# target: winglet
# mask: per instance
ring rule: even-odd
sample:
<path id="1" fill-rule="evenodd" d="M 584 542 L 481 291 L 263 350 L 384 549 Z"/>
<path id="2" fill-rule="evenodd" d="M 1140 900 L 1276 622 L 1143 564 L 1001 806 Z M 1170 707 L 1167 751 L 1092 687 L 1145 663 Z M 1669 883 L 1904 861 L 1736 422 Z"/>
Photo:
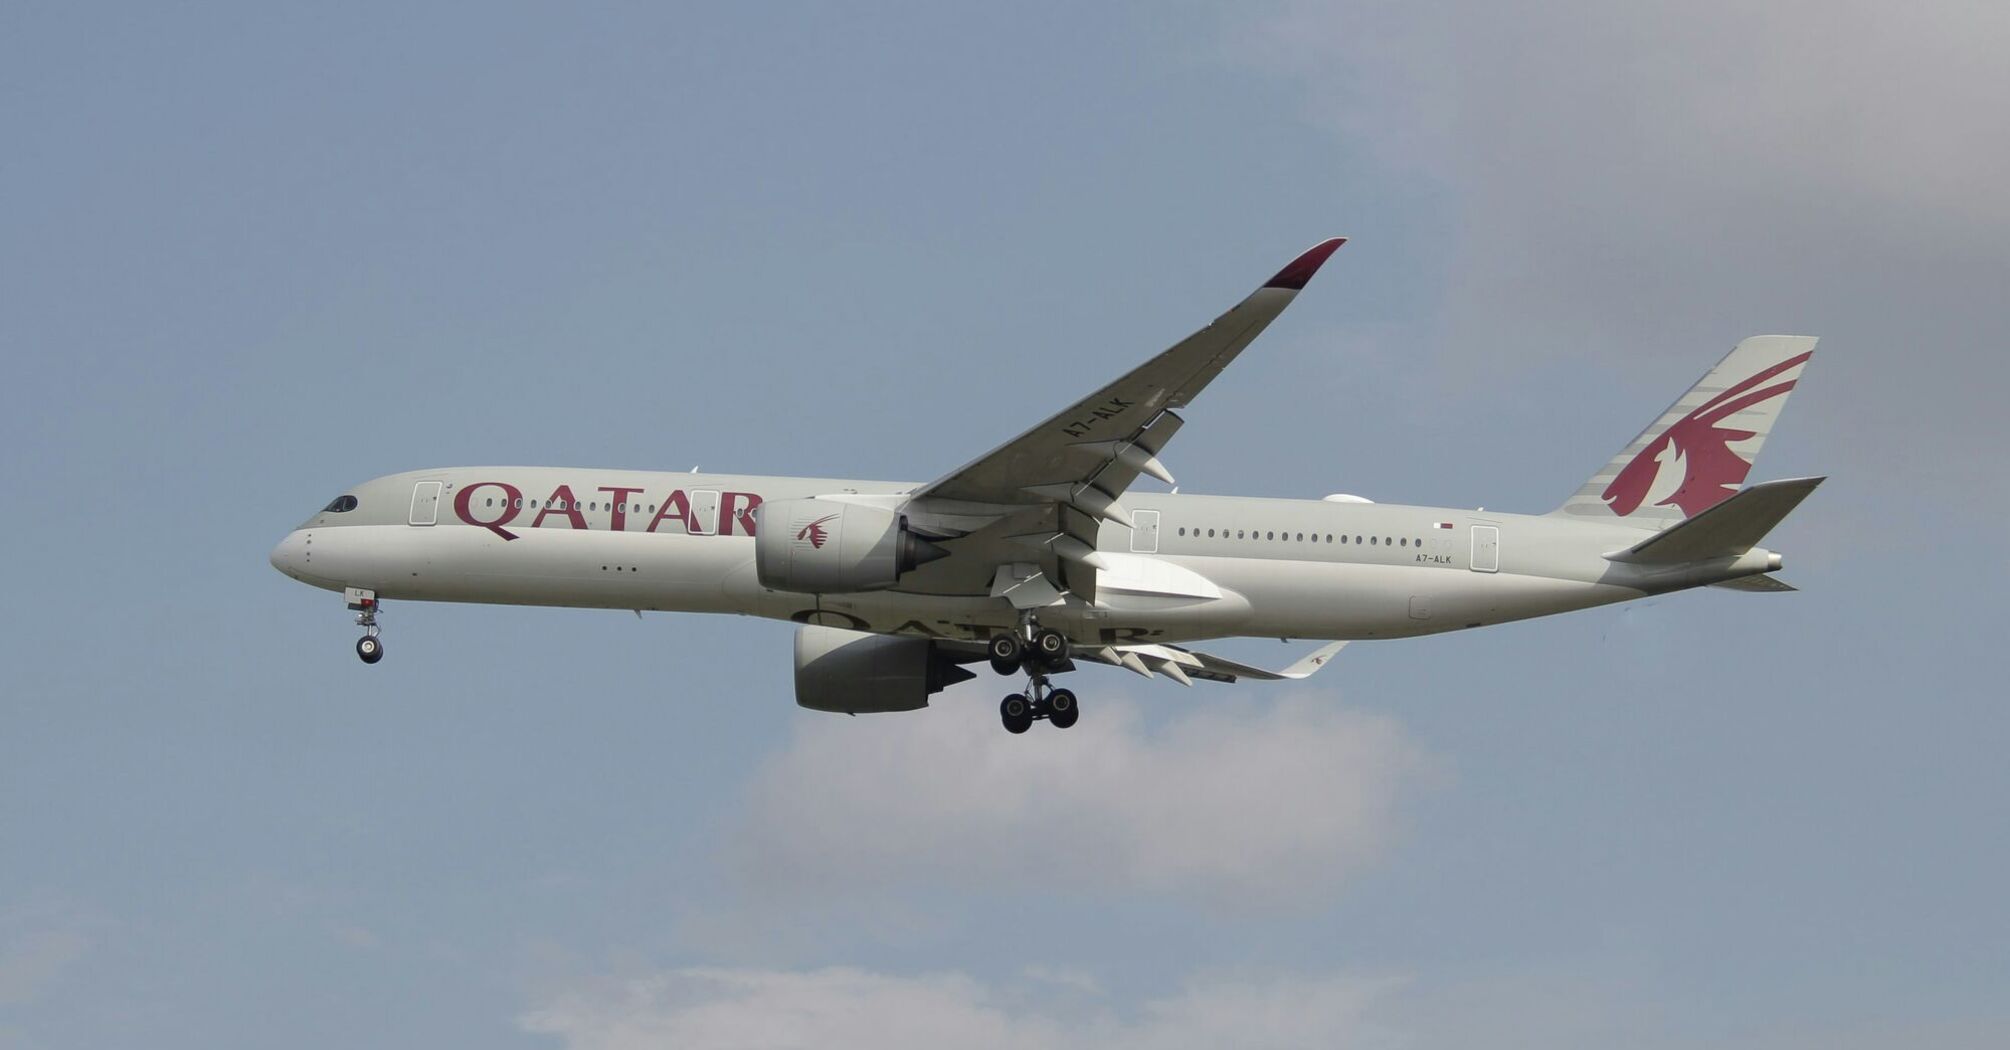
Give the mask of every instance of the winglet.
<path id="1" fill-rule="evenodd" d="M 1347 241 L 1346 237 L 1335 237 L 1323 241 L 1304 252 L 1270 279 L 1263 287 L 1293 290 L 1302 290 L 1313 276 L 1333 253 Z"/>
<path id="2" fill-rule="evenodd" d="M 1306 678 L 1317 671 L 1344 647 L 1348 644 L 1345 640 L 1328 644 L 1308 655 L 1282 671 L 1278 672 L 1279 677 L 1293 680 Z"/>
<path id="3" fill-rule="evenodd" d="M 1263 681 L 1300 680 L 1308 677 L 1322 667 L 1348 643 L 1344 641 L 1336 641 L 1323 646 L 1283 670 L 1273 671 L 1255 667 L 1197 651 L 1188 651 L 1201 663 L 1200 676 L 1223 680 L 1247 679 Z"/>

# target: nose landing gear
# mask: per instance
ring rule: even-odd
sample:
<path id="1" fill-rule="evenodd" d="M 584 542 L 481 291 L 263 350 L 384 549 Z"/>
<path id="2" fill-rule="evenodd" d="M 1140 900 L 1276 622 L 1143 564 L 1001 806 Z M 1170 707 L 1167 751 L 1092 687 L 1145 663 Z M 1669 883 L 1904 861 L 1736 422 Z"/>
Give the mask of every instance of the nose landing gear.
<path id="1" fill-rule="evenodd" d="M 360 659 L 367 664 L 374 664 L 382 659 L 384 650 L 379 635 L 377 620 L 379 605 L 374 591 L 349 587 L 345 593 L 349 609 L 357 612 L 356 623 L 366 633 L 356 642 L 356 651 Z"/>

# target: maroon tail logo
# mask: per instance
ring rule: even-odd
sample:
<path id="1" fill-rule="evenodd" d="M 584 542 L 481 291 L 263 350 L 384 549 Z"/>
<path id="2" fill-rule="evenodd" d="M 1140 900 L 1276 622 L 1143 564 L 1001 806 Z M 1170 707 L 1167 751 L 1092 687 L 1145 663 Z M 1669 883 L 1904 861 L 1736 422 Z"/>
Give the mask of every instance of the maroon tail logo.
<path id="1" fill-rule="evenodd" d="M 1794 388 L 1796 380 L 1786 380 L 1766 387 L 1768 381 L 1808 361 L 1812 353 L 1804 353 L 1773 366 L 1725 390 L 1678 421 L 1650 443 L 1621 470 L 1601 495 L 1616 515 L 1627 516 L 1635 512 L 1654 489 L 1663 469 L 1683 469 L 1683 479 L 1671 494 L 1654 505 L 1677 507 L 1690 518 L 1730 497 L 1747 476 L 1752 464 L 1730 447 L 1735 443 L 1751 439 L 1756 432 L 1720 427 L 1717 423 L 1747 408 L 1786 394 Z"/>
<path id="2" fill-rule="evenodd" d="M 833 514 L 818 519 L 807 524 L 798 532 L 795 538 L 799 541 L 807 540 L 816 549 L 820 549 L 828 540 L 828 533 L 823 527 L 825 523 L 830 521 L 839 515 Z"/>

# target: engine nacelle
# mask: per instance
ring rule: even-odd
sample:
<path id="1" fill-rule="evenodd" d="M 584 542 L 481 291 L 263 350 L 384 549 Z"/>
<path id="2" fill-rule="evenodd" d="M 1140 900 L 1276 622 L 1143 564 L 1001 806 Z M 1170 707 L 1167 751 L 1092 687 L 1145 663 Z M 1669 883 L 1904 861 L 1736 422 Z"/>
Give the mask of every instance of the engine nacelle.
<path id="1" fill-rule="evenodd" d="M 903 573 L 949 553 L 910 532 L 904 516 L 890 509 L 815 498 L 768 501 L 756 509 L 756 569 L 759 582 L 770 589 L 810 593 L 854 592 L 893 587 Z"/>
<path id="2" fill-rule="evenodd" d="M 798 705 L 809 709 L 850 714 L 915 710 L 927 706 L 929 696 L 950 685 L 976 676 L 953 661 L 927 638 L 882 635 L 814 625 L 799 626 L 795 640 L 795 686 Z"/>

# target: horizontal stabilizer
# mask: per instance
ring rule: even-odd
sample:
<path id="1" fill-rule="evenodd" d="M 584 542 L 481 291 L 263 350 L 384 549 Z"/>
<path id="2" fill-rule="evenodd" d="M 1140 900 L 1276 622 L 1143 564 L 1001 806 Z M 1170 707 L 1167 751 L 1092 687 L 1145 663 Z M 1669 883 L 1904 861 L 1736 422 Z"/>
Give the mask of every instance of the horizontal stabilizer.
<path id="1" fill-rule="evenodd" d="M 1799 589 L 1771 575 L 1763 574 L 1736 578 L 1711 584 L 1710 586 L 1746 592 L 1767 593 L 1780 593 L 1795 592 Z"/>
<path id="2" fill-rule="evenodd" d="M 1638 564 L 1680 564 L 1742 555 L 1755 546 L 1826 478 L 1818 477 L 1766 482 L 1748 487 L 1698 515 L 1682 521 L 1625 550 L 1607 555 L 1610 560 Z"/>

